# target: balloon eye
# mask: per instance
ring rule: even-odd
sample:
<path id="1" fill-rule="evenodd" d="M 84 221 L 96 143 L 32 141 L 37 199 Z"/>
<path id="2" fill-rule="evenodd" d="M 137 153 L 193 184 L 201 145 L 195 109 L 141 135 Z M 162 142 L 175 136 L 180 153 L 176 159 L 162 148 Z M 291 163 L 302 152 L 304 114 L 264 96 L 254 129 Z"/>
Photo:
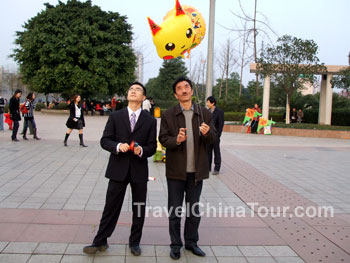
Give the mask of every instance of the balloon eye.
<path id="1" fill-rule="evenodd" d="M 187 38 L 190 38 L 192 35 L 192 30 L 190 27 L 188 30 L 187 28 L 186 34 Z"/>
<path id="2" fill-rule="evenodd" d="M 175 49 L 175 44 L 170 42 L 171 43 L 167 43 L 165 47 L 165 48 L 167 51 L 171 51 Z"/>

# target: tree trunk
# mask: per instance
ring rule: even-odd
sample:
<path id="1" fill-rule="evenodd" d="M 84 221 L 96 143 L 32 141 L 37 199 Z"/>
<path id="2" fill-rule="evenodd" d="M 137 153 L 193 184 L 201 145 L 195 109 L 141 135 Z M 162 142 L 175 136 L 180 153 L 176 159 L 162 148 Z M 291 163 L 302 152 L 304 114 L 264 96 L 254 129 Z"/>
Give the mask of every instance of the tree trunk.
<path id="1" fill-rule="evenodd" d="M 287 92 L 286 108 L 286 117 L 285 122 L 286 124 L 290 124 L 290 108 L 291 94 L 290 96 Z"/>
<path id="2" fill-rule="evenodd" d="M 255 0 L 254 17 L 254 49 L 254 58 L 256 64 L 257 62 L 257 37 L 256 20 L 256 16 L 257 4 L 257 0 Z M 259 93 L 259 86 L 258 77 L 258 73 L 255 73 L 256 77 L 256 97 L 258 97 Z"/>

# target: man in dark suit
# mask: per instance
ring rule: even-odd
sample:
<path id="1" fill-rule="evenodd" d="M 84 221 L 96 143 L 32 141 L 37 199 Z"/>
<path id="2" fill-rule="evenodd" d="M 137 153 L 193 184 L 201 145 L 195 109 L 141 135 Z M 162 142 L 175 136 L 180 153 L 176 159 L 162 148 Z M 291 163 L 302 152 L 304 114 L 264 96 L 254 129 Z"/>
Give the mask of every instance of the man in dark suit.
<path id="1" fill-rule="evenodd" d="M 217 140 L 212 144 L 208 145 L 209 170 L 211 171 L 212 163 L 212 154 L 214 150 L 214 169 L 212 173 L 212 175 L 218 175 L 220 170 L 221 164 L 220 140 L 220 139 L 224 125 L 224 113 L 221 109 L 216 106 L 216 100 L 213 96 L 209 96 L 207 99 L 207 105 L 208 109 L 212 112 L 213 118 L 214 127 L 215 127 L 217 135 Z"/>
<path id="2" fill-rule="evenodd" d="M 181 233 L 181 210 L 185 193 L 187 194 L 185 198 L 188 214 L 186 214 L 184 234 L 185 248 L 198 256 L 205 256 L 205 254 L 197 245 L 199 238 L 198 228 L 200 223 L 199 202 L 203 184 L 203 180 L 209 178 L 207 145 L 215 141 L 216 136 L 211 114 L 208 110 L 196 104 L 192 103 L 193 90 L 191 81 L 184 77 L 180 77 L 173 85 L 173 92 L 179 104 L 169 109 L 162 114 L 159 138 L 160 143 L 166 147 L 166 172 L 168 191 L 169 231 L 171 242 L 170 258 L 177 260 L 181 257 L 180 250 L 182 246 Z"/>
<path id="3" fill-rule="evenodd" d="M 148 176 L 148 163 L 147 158 L 153 155 L 156 150 L 156 121 L 152 116 L 141 109 L 142 102 L 145 98 L 146 94 L 146 90 L 142 84 L 138 82 L 133 82 L 129 88 L 127 97 L 128 101 L 128 107 L 121 110 L 111 113 L 108 120 L 100 142 L 102 148 L 110 152 L 110 157 L 105 176 L 110 179 L 109 182 L 106 197 L 106 201 L 98 232 L 93 241 L 92 245 L 84 247 L 83 251 L 87 254 L 94 254 L 98 251 L 105 251 L 108 247 L 107 238 L 111 236 L 116 226 L 120 213 L 128 184 L 130 184 L 132 193 L 132 207 L 133 215 L 131 231 L 129 239 L 129 246 L 132 254 L 136 256 L 141 255 L 140 243 L 145 216 L 145 211 Z"/>

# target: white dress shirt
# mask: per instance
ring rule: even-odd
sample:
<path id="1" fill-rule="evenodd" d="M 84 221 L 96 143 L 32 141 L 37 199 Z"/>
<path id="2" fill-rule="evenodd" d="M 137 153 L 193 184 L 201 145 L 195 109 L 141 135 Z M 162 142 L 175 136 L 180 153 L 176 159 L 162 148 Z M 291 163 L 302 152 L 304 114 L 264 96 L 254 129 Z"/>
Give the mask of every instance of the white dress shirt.
<path id="1" fill-rule="evenodd" d="M 135 115 L 135 128 L 142 109 L 140 108 L 134 112 L 128 107 L 127 107 L 129 118 L 130 124 L 131 122 L 131 117 L 132 113 L 135 113 L 136 117 Z M 121 152 L 120 151 L 120 145 L 123 143 L 118 143 L 117 148 L 117 153 Z M 142 147 L 139 145 L 141 147 L 141 151 L 139 157 L 142 157 L 143 151 Z"/>

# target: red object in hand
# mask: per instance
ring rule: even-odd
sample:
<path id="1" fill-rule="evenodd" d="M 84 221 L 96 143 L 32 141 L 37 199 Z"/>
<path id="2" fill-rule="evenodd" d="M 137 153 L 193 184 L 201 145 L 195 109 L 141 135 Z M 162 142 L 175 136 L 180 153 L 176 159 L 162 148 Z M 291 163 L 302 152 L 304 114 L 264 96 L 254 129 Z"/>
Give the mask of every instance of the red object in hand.
<path id="1" fill-rule="evenodd" d="M 130 143 L 129 150 L 130 151 L 134 151 L 134 148 L 139 146 L 137 142 L 133 141 Z"/>
<path id="2" fill-rule="evenodd" d="M 130 144 L 129 149 L 129 151 L 134 151 L 135 143 L 133 140 Z"/>

